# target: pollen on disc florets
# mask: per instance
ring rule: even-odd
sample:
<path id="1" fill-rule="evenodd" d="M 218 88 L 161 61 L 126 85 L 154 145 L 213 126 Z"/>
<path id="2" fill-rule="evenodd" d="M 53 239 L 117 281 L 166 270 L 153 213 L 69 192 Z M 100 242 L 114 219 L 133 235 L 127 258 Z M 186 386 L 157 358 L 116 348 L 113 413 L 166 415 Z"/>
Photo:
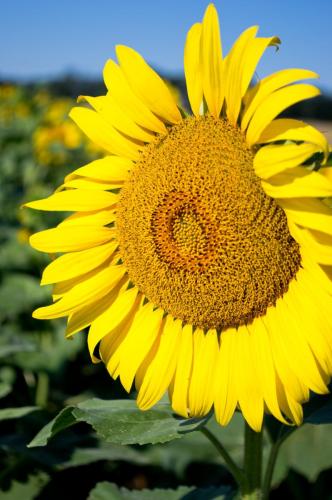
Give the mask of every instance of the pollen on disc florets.
<path id="1" fill-rule="evenodd" d="M 121 191 L 116 222 L 122 258 L 132 281 L 153 303 L 183 321 L 205 329 L 216 328 L 220 331 L 231 326 L 235 327 L 251 322 L 255 317 L 265 314 L 267 308 L 286 292 L 300 265 L 299 246 L 290 235 L 285 214 L 275 201 L 265 194 L 253 169 L 253 154 L 246 144 L 242 133 L 225 120 L 206 116 L 189 118 L 171 128 L 169 133 L 146 146 Z"/>

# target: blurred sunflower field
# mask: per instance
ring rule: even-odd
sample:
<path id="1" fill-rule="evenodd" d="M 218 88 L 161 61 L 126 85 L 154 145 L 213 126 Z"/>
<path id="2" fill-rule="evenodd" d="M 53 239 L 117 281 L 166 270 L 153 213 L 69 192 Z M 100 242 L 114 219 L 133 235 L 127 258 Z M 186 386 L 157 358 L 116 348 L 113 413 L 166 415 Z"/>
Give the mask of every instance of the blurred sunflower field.
<path id="1" fill-rule="evenodd" d="M 62 87 L 3 84 L 0 88 L 0 205 L 1 229 L 0 266 L 1 270 L 0 293 L 1 334 L 0 339 L 0 500 L 57 499 L 61 494 L 76 499 L 101 500 L 105 499 L 172 500 L 181 499 L 232 499 L 234 482 L 217 450 L 192 421 L 187 432 L 180 430 L 168 409 L 167 402 L 159 404 L 154 418 L 161 420 L 165 434 L 155 433 L 148 413 L 141 413 L 139 425 L 132 427 L 121 414 L 123 408 L 131 408 L 135 417 L 134 394 L 128 396 L 118 383 L 111 380 L 103 366 L 91 364 L 86 347 L 85 333 L 76 334 L 71 341 L 64 338 L 65 324 L 61 320 L 41 322 L 32 318 L 31 313 L 36 307 L 47 303 L 50 293 L 48 286 L 40 287 L 41 271 L 50 258 L 35 251 L 28 246 L 29 235 L 60 222 L 57 216 L 20 208 L 24 202 L 48 196 L 70 171 L 101 156 L 102 152 L 92 146 L 68 117 L 68 112 L 74 104 L 75 86 L 71 85 L 71 93 Z M 272 499 L 283 495 L 297 499 L 332 498 L 332 424 L 316 425 L 315 414 L 316 405 L 305 408 L 307 423 L 289 438 L 281 450 L 273 480 Z M 220 428 L 212 417 L 207 425 L 230 451 L 235 462 L 241 462 L 243 445 L 243 420 L 237 413 L 228 428 Z M 320 396 L 319 403 L 325 410 L 327 420 L 331 421 L 332 402 L 329 396 Z M 271 421 L 270 436 L 266 435 L 264 452 L 266 456 L 278 430 Z M 103 424 L 104 400 L 117 400 L 116 405 L 109 408 L 107 429 Z M 83 416 L 93 397 L 95 413 Z M 181 85 L 171 87 L 177 98 L 181 99 Z M 46 427 L 65 407 L 62 417 Z"/>

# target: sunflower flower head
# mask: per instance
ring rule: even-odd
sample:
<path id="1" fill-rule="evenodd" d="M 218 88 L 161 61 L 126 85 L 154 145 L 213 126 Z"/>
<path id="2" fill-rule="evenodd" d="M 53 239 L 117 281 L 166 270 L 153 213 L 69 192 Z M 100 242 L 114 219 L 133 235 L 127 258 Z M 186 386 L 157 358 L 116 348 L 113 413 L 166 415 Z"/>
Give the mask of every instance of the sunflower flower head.
<path id="1" fill-rule="evenodd" d="M 80 98 L 84 105 L 73 108 L 69 116 L 106 155 L 67 176 L 61 189 L 48 198 L 26 204 L 33 209 L 73 211 L 59 226 L 33 235 L 30 240 L 35 249 L 60 255 L 45 268 L 41 284 L 54 284 L 53 304 L 36 310 L 33 316 L 42 320 L 68 316 L 68 337 L 88 326 L 88 345 L 93 363 L 102 361 L 113 378 L 119 378 L 127 392 L 135 385 L 138 392 L 137 402 L 142 411 L 150 408 L 168 391 L 174 411 L 184 416 L 204 416 L 214 407 L 217 421 L 225 426 L 238 408 L 251 427 L 259 432 L 265 411 L 285 423 L 302 423 L 302 403 L 308 400 L 310 391 L 326 393 L 332 370 L 331 270 L 332 260 L 332 217 L 324 198 L 332 196 L 332 183 L 324 168 L 330 147 L 321 132 L 301 121 L 277 116 L 292 104 L 319 95 L 317 87 L 301 81 L 318 77 L 314 72 L 301 69 L 284 69 L 251 85 L 256 68 L 267 47 L 279 44 L 278 37 L 258 38 L 256 26 L 246 30 L 237 39 L 227 56 L 223 56 L 217 11 L 211 3 L 207 8 L 202 22 L 189 29 L 184 52 L 184 68 L 191 113 L 190 117 L 178 106 L 168 86 L 137 52 L 127 46 L 116 47 L 117 61 L 107 60 L 104 71 L 107 95 Z"/>

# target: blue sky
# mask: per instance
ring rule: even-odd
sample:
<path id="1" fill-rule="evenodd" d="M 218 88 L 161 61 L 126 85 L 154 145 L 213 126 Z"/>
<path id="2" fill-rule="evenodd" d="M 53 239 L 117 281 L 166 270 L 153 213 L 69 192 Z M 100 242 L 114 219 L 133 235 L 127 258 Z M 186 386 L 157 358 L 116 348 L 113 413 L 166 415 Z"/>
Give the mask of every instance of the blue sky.
<path id="1" fill-rule="evenodd" d="M 0 25 L 0 77 L 17 77 L 25 79 L 45 78 L 67 72 L 77 72 L 94 77 L 100 75 L 105 61 L 114 55 L 114 46 L 120 43 L 134 47 L 155 67 L 162 71 L 177 74 L 182 73 L 183 47 L 187 30 L 195 22 L 200 20 L 208 2 L 201 0 L 56 0 L 11 0 L 2 3 Z M 228 50 L 232 42 L 242 30 L 251 25 L 259 24 L 261 36 L 278 35 L 282 40 L 281 48 L 277 53 L 271 48 L 258 69 L 259 76 L 284 67 L 303 67 L 317 71 L 321 75 L 320 87 L 332 93 L 332 0 L 215 0 L 219 12 L 224 49 Z"/>

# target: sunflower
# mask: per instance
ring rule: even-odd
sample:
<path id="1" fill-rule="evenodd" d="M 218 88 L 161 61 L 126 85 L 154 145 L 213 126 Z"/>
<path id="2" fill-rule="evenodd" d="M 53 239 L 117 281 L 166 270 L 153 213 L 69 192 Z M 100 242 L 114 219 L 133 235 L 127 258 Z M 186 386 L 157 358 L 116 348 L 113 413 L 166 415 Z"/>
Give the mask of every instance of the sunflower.
<path id="1" fill-rule="evenodd" d="M 89 327 L 88 346 L 93 362 L 103 362 L 112 378 L 119 378 L 127 392 L 136 384 L 138 407 L 146 411 L 168 391 L 173 410 L 184 417 L 202 417 L 214 409 L 218 423 L 225 426 L 238 408 L 252 429 L 260 431 L 265 411 L 285 423 L 302 423 L 302 403 L 308 400 L 310 391 L 325 394 L 332 370 L 332 273 L 332 217 L 326 199 L 332 195 L 332 184 L 324 169 L 330 145 L 319 131 L 302 121 L 276 117 L 289 106 L 320 94 L 314 85 L 297 82 L 318 77 L 313 71 L 286 68 L 251 85 L 257 64 L 268 46 L 278 46 L 280 39 L 257 37 L 258 26 L 250 27 L 239 36 L 227 56 L 223 58 L 217 10 L 209 4 L 202 22 L 192 26 L 187 36 L 184 54 L 184 71 L 192 116 L 179 108 L 165 83 L 137 52 L 127 46 L 116 46 L 117 62 L 108 60 L 103 71 L 107 95 L 79 98 L 85 105 L 74 107 L 69 115 L 90 139 L 107 152 L 105 157 L 87 164 L 68 175 L 60 189 L 47 198 L 26 204 L 33 209 L 74 212 L 56 227 L 32 235 L 30 244 L 39 251 L 60 255 L 45 268 L 41 284 L 54 284 L 53 304 L 36 310 L 33 315 L 40 320 L 68 316 L 67 336 Z"/>

